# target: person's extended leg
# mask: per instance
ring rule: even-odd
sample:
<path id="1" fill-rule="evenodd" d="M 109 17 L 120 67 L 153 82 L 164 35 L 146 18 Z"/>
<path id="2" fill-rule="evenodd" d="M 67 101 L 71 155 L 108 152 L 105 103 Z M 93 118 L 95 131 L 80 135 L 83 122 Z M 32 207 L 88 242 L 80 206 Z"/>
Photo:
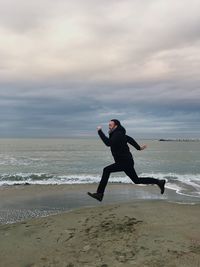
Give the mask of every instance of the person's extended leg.
<path id="1" fill-rule="evenodd" d="M 161 193 L 162 195 L 164 192 L 165 180 L 159 180 L 154 178 L 148 177 L 144 178 L 140 177 L 140 178 L 138 177 L 133 165 L 131 165 L 127 166 L 124 170 L 125 174 L 130 177 L 132 181 L 136 184 L 154 184 L 158 185 L 159 189 L 160 187 Z"/>
<path id="2" fill-rule="evenodd" d="M 97 189 L 97 191 L 96 193 L 92 193 L 88 192 L 88 195 L 100 201 L 102 201 L 105 189 L 108 182 L 109 177 L 112 172 L 116 172 L 123 171 L 123 168 L 119 165 L 121 164 L 114 163 L 104 168 L 101 180 Z"/>

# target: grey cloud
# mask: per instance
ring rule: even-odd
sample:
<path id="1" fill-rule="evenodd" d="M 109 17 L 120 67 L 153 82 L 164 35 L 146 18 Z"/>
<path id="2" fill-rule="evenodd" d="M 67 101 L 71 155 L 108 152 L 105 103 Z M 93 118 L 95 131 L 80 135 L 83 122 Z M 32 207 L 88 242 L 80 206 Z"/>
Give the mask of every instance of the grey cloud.
<path id="1" fill-rule="evenodd" d="M 84 131 L 89 130 L 87 125 L 89 121 L 95 120 L 95 115 L 98 108 L 98 102 L 95 106 L 95 103 L 86 97 L 78 98 L 79 97 L 74 98 L 64 99 L 45 97 L 47 98 L 27 98 L 13 97 L 11 101 L 10 97 L 9 100 L 13 103 L 7 102 L 7 98 L 1 99 L 1 103 L 5 101 L 5 105 L 0 107 L 0 114 L 1 122 L 0 128 L 2 137 L 6 132 L 6 136 L 15 136 L 19 132 L 23 136 L 28 136 L 32 137 L 37 136 L 68 136 L 77 130 L 77 135 Z"/>
<path id="2" fill-rule="evenodd" d="M 191 134 L 198 136 L 199 130 L 199 124 L 197 124 L 199 116 L 199 105 L 177 104 L 168 103 L 165 105 L 162 103 L 155 105 L 155 103 L 150 104 L 144 103 L 146 102 L 133 104 L 125 100 L 122 100 L 117 102 L 113 101 L 107 102 L 95 99 L 91 97 L 81 97 L 77 95 L 77 97 L 62 98 L 42 97 L 9 97 L 1 99 L 1 104 L 4 102 L 1 109 L 1 136 L 16 135 L 18 132 L 25 136 L 68 136 L 73 134 L 80 135 L 86 134 L 91 135 L 95 135 L 95 129 L 98 124 L 102 124 L 106 130 L 107 122 L 112 118 L 117 118 L 121 120 L 131 133 L 135 134 L 139 137 L 146 137 L 165 136 L 171 134 L 177 135 L 189 132 Z"/>
<path id="3" fill-rule="evenodd" d="M 1 36 L 0 49 L 0 136 L 63 136 L 73 134 L 95 135 L 95 126 L 100 123 L 105 127 L 109 119 L 116 117 L 123 121 L 130 131 L 140 136 L 179 135 L 184 134 L 199 136 L 199 127 L 197 123 L 200 113 L 199 70 L 200 66 L 199 39 L 200 2 L 195 0 L 173 1 L 138 1 L 122 0 L 102 1 L 92 0 L 58 1 L 48 0 L 31 2 L 23 0 L 0 1 L 0 30 L 6 34 Z"/>
<path id="4" fill-rule="evenodd" d="M 63 2 L 62 0 L 55 1 L 51 0 L 36 1 L 14 0 L 9 0 L 5 1 L 1 0 L 0 3 L 0 23 L 1 27 L 4 27 L 18 33 L 25 33 L 35 28 L 41 27 L 44 22 L 50 18 L 56 15 L 56 11 L 60 4 L 61 6 Z"/>

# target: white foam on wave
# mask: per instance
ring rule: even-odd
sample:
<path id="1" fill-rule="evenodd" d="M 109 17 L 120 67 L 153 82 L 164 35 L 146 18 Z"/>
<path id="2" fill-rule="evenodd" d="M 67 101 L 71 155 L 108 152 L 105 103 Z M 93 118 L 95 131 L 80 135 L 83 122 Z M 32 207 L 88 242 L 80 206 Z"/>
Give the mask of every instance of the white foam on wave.
<path id="1" fill-rule="evenodd" d="M 153 177 L 159 179 L 167 179 L 166 188 L 176 191 L 176 193 L 182 195 L 192 197 L 200 198 L 200 186 L 199 181 L 200 183 L 200 174 L 186 174 L 168 173 L 151 173 L 151 177 Z M 144 173 L 143 172 L 142 176 L 147 176 L 150 174 Z"/>
<path id="2" fill-rule="evenodd" d="M 40 165 L 43 160 L 41 158 L 25 157 L 16 157 L 12 155 L 8 155 L 0 154 L 0 165 L 5 166 L 32 166 L 32 164 L 40 163 Z"/>
<path id="3" fill-rule="evenodd" d="M 54 185 L 57 184 L 61 185 L 62 184 L 80 184 L 95 183 L 99 183 L 101 176 L 99 175 L 88 174 L 68 175 L 60 175 L 40 173 L 18 173 L 16 174 L 4 174 L 0 175 L 0 186 L 5 185 L 26 184 L 24 183 L 33 184 L 46 185 L 50 184 Z M 185 195 L 189 196 L 200 197 L 200 174 L 188 174 L 166 173 L 143 173 L 138 176 L 141 177 L 151 177 L 159 179 L 167 179 L 166 188 L 176 191 L 177 194 Z M 114 174 L 112 174 L 108 182 L 115 183 L 132 183 L 131 179 L 125 175 L 121 176 Z"/>
<path id="4" fill-rule="evenodd" d="M 100 181 L 101 177 L 100 175 L 54 175 L 42 173 L 17 173 L 19 174 L 7 175 L 9 174 L 4 174 L 0 176 L 0 186 L 7 184 L 7 185 L 22 184 L 26 183 L 31 184 L 39 184 L 43 185 L 54 184 L 82 184 L 93 183 L 97 183 Z M 123 177 L 119 176 L 121 177 L 112 177 L 110 178 L 110 182 L 112 182 L 131 183 L 131 179 L 127 177 Z"/>

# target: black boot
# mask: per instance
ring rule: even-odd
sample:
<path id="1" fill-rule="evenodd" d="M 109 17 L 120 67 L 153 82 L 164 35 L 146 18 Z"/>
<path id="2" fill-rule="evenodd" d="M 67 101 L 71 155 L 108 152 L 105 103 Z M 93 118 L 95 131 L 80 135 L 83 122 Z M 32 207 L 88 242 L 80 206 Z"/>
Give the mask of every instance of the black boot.
<path id="1" fill-rule="evenodd" d="M 164 180 L 159 180 L 158 185 L 161 191 L 161 194 L 163 194 L 165 190 L 165 185 L 166 181 L 163 179 Z"/>
<path id="2" fill-rule="evenodd" d="M 100 193 L 92 193 L 88 192 L 87 194 L 93 198 L 94 198 L 101 202 L 103 198 L 104 194 Z"/>

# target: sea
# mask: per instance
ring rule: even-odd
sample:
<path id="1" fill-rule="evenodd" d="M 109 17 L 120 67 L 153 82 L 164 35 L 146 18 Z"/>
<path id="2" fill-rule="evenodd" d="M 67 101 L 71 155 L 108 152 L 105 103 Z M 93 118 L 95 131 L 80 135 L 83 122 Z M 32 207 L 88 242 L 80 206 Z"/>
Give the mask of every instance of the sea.
<path id="1" fill-rule="evenodd" d="M 27 184 L 40 184 L 44 185 L 55 184 L 77 184 L 98 183 L 101 177 L 103 168 L 114 162 L 109 148 L 104 145 L 101 140 L 95 137 L 89 138 L 76 138 L 52 139 L 0 139 L 0 187 Z M 178 194 L 200 199 L 200 141 L 181 141 L 137 140 L 138 144 L 147 144 L 148 148 L 142 151 L 138 151 L 132 147 L 129 147 L 134 157 L 135 167 L 137 173 L 139 177 L 152 177 L 160 179 L 167 179 L 166 187 L 174 191 Z M 112 174 L 109 180 L 112 183 L 133 183 L 123 172 Z"/>

